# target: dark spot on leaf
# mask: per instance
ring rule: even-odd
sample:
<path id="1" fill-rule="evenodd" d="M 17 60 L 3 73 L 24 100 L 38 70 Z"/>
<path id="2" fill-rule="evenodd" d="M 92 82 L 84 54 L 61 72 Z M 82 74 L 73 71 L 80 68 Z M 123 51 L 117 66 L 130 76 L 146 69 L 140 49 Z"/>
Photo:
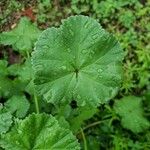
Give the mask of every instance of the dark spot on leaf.
<path id="1" fill-rule="evenodd" d="M 113 124 L 116 128 L 116 126 L 120 126 L 120 121 L 115 119 L 115 120 L 112 121 L 112 126 Z"/>
<path id="2" fill-rule="evenodd" d="M 0 97 L 0 103 L 4 104 L 6 101 L 6 99 L 2 97 Z"/>
<path id="3" fill-rule="evenodd" d="M 109 102 L 109 106 L 113 106 L 114 104 L 114 100 L 111 99 Z"/>
<path id="4" fill-rule="evenodd" d="M 29 100 L 31 97 L 29 93 L 25 92 L 24 93 L 25 97 Z"/>
<path id="5" fill-rule="evenodd" d="M 76 68 L 74 72 L 76 73 L 76 78 L 78 78 L 78 76 L 79 70 L 77 69 Z"/>
<path id="6" fill-rule="evenodd" d="M 71 109 L 76 109 L 77 107 L 77 102 L 74 100 L 72 100 L 70 104 L 70 106 L 73 108 Z"/>
<path id="7" fill-rule="evenodd" d="M 9 74 L 7 77 L 11 80 L 13 80 L 18 76 L 14 76 Z"/>

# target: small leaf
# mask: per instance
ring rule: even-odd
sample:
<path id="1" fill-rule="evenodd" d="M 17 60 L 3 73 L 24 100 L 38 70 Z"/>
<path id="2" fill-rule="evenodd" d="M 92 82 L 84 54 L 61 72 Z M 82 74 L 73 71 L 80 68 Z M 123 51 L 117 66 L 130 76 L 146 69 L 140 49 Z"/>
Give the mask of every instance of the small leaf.
<path id="1" fill-rule="evenodd" d="M 13 120 L 12 122 L 12 116 L 10 112 L 2 112 L 2 110 L 0 110 L 0 134 L 6 133 L 9 129 L 12 124 Z"/>
<path id="2" fill-rule="evenodd" d="M 5 77 L 0 76 L 0 97 L 8 97 L 11 93 L 13 89 L 13 87 L 12 89 L 13 84 L 10 79 L 9 79 Z"/>
<path id="3" fill-rule="evenodd" d="M 35 25 L 31 23 L 29 19 L 25 17 L 22 17 L 17 27 L 13 29 L 14 30 L 8 32 L 4 32 L 0 34 L 0 44 L 7 45 L 12 45 L 17 50 L 21 52 L 21 53 L 27 51 L 31 51 L 34 43 L 37 39 L 39 35 L 41 32 Z"/>
<path id="4" fill-rule="evenodd" d="M 118 101 L 116 101 L 114 108 L 116 112 L 116 113 L 120 115 L 122 119 L 121 120 L 122 125 L 126 128 L 131 130 L 131 131 L 136 133 L 141 132 L 149 127 L 150 127 L 150 124 L 148 120 L 144 117 L 143 116 L 143 110 L 141 102 L 141 99 L 137 97 L 131 96 L 127 96 L 129 97 L 125 97 Z"/>
<path id="5" fill-rule="evenodd" d="M 18 76 L 18 80 L 19 79 L 24 82 L 24 81 L 28 81 L 29 82 L 32 78 L 32 72 L 31 59 L 26 59 L 26 61 L 22 64 L 14 64 L 8 67 L 8 70 L 10 74 L 14 76 Z"/>
<path id="6" fill-rule="evenodd" d="M 7 67 L 8 63 L 6 60 L 0 60 L 0 75 L 1 77 L 4 76 L 8 75 Z"/>
<path id="7" fill-rule="evenodd" d="M 72 112 L 71 117 L 70 115 L 69 121 L 71 129 L 73 132 L 77 132 L 81 127 L 81 126 L 84 122 L 84 121 L 89 119 L 97 112 L 97 108 L 92 108 L 86 105 L 86 106 L 78 108 Z"/>
<path id="8" fill-rule="evenodd" d="M 43 114 L 33 114 L 21 121 L 19 121 L 11 131 L 1 137 L 3 138 L 0 139 L 0 143 L 5 150 L 29 150 L 33 149 L 33 150 L 37 149 L 46 150 L 46 149 L 53 150 L 80 150 L 80 149 L 79 145 L 76 139 L 70 131 L 61 127 L 60 126 L 55 118 L 49 115 Z"/>
<path id="9" fill-rule="evenodd" d="M 26 115 L 30 105 L 28 101 L 25 97 L 26 96 L 14 96 L 10 98 L 5 104 L 5 109 L 13 114 L 14 112 L 16 115 L 16 117 L 21 118 L 25 117 L 25 115 Z"/>
<path id="10" fill-rule="evenodd" d="M 117 90 L 120 85 L 122 78 L 121 62 L 123 57 L 123 52 L 118 42 L 114 37 L 103 30 L 99 23 L 95 20 L 91 18 L 84 16 L 73 16 L 63 21 L 63 22 L 60 28 L 50 28 L 44 31 L 41 35 L 36 44 L 32 59 L 33 67 L 35 75 L 35 81 L 36 88 L 40 95 L 43 95 L 47 102 L 56 103 L 60 103 L 66 101 L 70 103 L 72 99 L 76 100 L 79 106 L 83 106 L 87 104 L 94 107 L 109 100 L 111 98 L 116 94 Z"/>
<path id="11" fill-rule="evenodd" d="M 24 64 L 23 64 L 21 69 L 19 73 L 18 72 L 19 78 L 22 82 L 23 81 L 30 81 L 32 79 L 33 73 L 32 72 L 31 59 L 27 59 Z"/>

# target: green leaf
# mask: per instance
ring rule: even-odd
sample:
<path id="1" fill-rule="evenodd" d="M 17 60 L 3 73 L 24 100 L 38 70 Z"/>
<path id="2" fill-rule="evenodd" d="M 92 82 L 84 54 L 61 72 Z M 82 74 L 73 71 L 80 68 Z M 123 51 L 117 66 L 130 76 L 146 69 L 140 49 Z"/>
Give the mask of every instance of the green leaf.
<path id="1" fill-rule="evenodd" d="M 0 60 L 0 75 L 1 77 L 4 76 L 8 75 L 7 67 L 8 63 L 6 60 Z"/>
<path id="2" fill-rule="evenodd" d="M 89 135 L 91 136 L 86 136 L 88 148 L 88 150 L 93 150 L 91 149 L 95 150 L 99 150 L 100 148 L 100 139 L 94 135 L 94 136 Z"/>
<path id="3" fill-rule="evenodd" d="M 55 118 L 49 115 L 43 114 L 33 114 L 23 120 L 18 122 L 12 130 L 6 134 L 2 136 L 2 138 L 0 141 L 0 143 L 5 150 L 32 150 L 38 149 L 45 150 L 47 149 L 52 150 L 80 150 L 79 144 L 78 143 L 76 139 L 70 131 L 61 127 L 60 126 Z"/>
<path id="4" fill-rule="evenodd" d="M 21 96 L 17 95 L 19 96 L 14 96 L 9 99 L 5 104 L 5 109 L 13 114 L 14 112 L 16 116 L 16 117 L 21 118 L 25 117 L 25 115 L 26 115 L 30 105 L 28 101 L 25 96 Z"/>
<path id="5" fill-rule="evenodd" d="M 34 43 L 37 39 L 39 35 L 41 32 L 35 25 L 31 23 L 29 19 L 25 17 L 22 17 L 20 21 L 16 28 L 15 27 L 12 31 L 6 32 L 4 32 L 0 34 L 0 44 L 7 45 L 12 45 L 17 50 L 21 52 L 21 53 L 27 51 L 31 51 Z"/>
<path id="6" fill-rule="evenodd" d="M 24 81 L 28 81 L 29 82 L 32 78 L 32 72 L 31 59 L 30 58 L 26 59 L 26 61 L 22 64 L 14 64 L 8 67 L 8 70 L 10 74 L 14 76 L 18 76 L 18 80 L 19 79 L 24 82 Z"/>
<path id="7" fill-rule="evenodd" d="M 8 97 L 11 93 L 13 89 L 12 88 L 13 84 L 10 79 L 9 79 L 5 77 L 0 76 L 0 97 Z"/>
<path id="8" fill-rule="evenodd" d="M 7 67 L 9 68 L 7 68 L 10 75 L 15 77 L 16 75 L 17 77 L 22 67 L 19 63 L 14 63 L 16 64 L 13 64 L 9 66 Z"/>
<path id="9" fill-rule="evenodd" d="M 96 107 L 99 103 L 103 103 L 105 102 L 116 94 L 117 90 L 120 85 L 122 77 L 121 63 L 123 56 L 123 52 L 118 42 L 114 37 L 103 30 L 99 23 L 95 20 L 91 18 L 84 16 L 73 16 L 63 21 L 63 22 L 60 28 L 50 28 L 44 31 L 41 35 L 36 44 L 32 59 L 33 67 L 35 75 L 35 83 L 37 91 L 49 102 L 57 104 L 66 101 L 70 102 L 73 98 L 76 100 L 79 106 L 83 106 L 87 104 Z"/>
<path id="10" fill-rule="evenodd" d="M 25 89 L 27 85 L 28 84 L 22 81 L 17 78 L 13 80 L 10 80 L 10 79 L 6 77 L 1 77 L 0 75 L 0 97 L 8 98 L 14 95 L 17 95 L 22 94 L 22 93 Z"/>
<path id="11" fill-rule="evenodd" d="M 0 134 L 6 133 L 9 129 L 12 124 L 13 120 L 12 122 L 12 116 L 10 112 L 2 112 L 2 110 L 0 110 Z"/>
<path id="12" fill-rule="evenodd" d="M 77 132 L 81 127 L 81 126 L 84 122 L 84 121 L 89 119 L 97 112 L 97 108 L 92 108 L 86 105 L 87 106 L 76 108 L 78 109 L 74 110 L 69 118 L 69 121 L 71 129 L 73 132 Z"/>
<path id="13" fill-rule="evenodd" d="M 129 97 L 125 97 L 118 101 L 116 101 L 114 108 L 116 112 L 116 113 L 120 115 L 122 119 L 121 118 L 121 122 L 123 126 L 124 127 L 131 130 L 132 132 L 136 133 L 141 132 L 149 127 L 150 127 L 150 123 L 149 122 L 143 115 L 143 110 L 141 102 L 141 99 L 137 97 L 131 96 L 127 96 Z"/>
<path id="14" fill-rule="evenodd" d="M 125 10 L 123 11 L 122 11 L 119 17 L 119 20 L 125 27 L 130 28 L 131 28 L 131 27 L 135 20 L 136 19 L 134 14 L 133 11 L 129 10 L 127 10 L 129 11 Z"/>
<path id="15" fill-rule="evenodd" d="M 28 81 L 28 82 L 32 79 L 33 73 L 32 72 L 31 59 L 27 59 L 23 65 L 22 66 L 21 70 L 18 72 L 19 78 L 21 81 Z"/>

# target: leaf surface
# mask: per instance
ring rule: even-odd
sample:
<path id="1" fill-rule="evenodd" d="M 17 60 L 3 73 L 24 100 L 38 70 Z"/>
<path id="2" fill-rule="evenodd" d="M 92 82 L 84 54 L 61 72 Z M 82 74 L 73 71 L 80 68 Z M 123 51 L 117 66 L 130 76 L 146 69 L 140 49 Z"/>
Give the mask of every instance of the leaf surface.
<path id="1" fill-rule="evenodd" d="M 7 111 L 13 113 L 11 114 L 15 113 L 16 117 L 21 118 L 25 117 L 25 115 L 26 115 L 30 105 L 28 101 L 25 96 L 21 96 L 17 95 L 19 96 L 12 96 L 5 104 L 5 108 Z"/>
<path id="2" fill-rule="evenodd" d="M 114 108 L 116 112 L 116 113 L 120 115 L 122 119 L 121 120 L 122 125 L 126 128 L 131 130 L 131 131 L 136 133 L 141 132 L 149 127 L 150 127 L 150 123 L 143 115 L 143 110 L 141 102 L 141 99 L 137 97 L 131 96 L 127 96 L 129 97 L 125 97 L 120 100 L 121 101 L 116 101 Z"/>
<path id="3" fill-rule="evenodd" d="M 8 75 L 7 67 L 8 63 L 6 60 L 0 60 L 0 76 L 3 77 L 7 75 Z"/>
<path id="4" fill-rule="evenodd" d="M 95 114 L 96 114 L 97 111 L 98 113 L 98 109 L 96 108 L 90 107 L 86 105 L 87 106 L 77 108 L 76 110 L 73 110 L 71 116 L 70 116 L 68 121 L 69 121 L 71 129 L 73 132 L 77 132 L 81 127 L 82 124 L 83 126 L 84 121 L 89 119 Z"/>
<path id="5" fill-rule="evenodd" d="M 34 43 L 37 39 L 39 35 L 41 32 L 35 25 L 31 23 L 29 19 L 25 17 L 22 17 L 18 25 L 17 26 L 17 27 L 10 31 L 1 33 L 0 36 L 0 44 L 9 45 L 11 45 L 16 48 L 15 49 L 20 51 L 21 52 L 27 51 L 31 51 Z"/>
<path id="6" fill-rule="evenodd" d="M 3 112 L 1 109 L 0 111 L 0 134 L 6 133 L 9 129 L 13 121 L 12 120 L 12 116 L 10 112 Z"/>
<path id="7" fill-rule="evenodd" d="M 58 122 L 54 117 L 44 114 L 32 114 L 24 120 L 18 122 L 12 130 L 6 134 L 2 136 L 2 138 L 0 141 L 0 143 L 5 150 L 31 150 L 58 150 L 80 150 L 79 144 L 78 143 L 76 139 L 71 132 L 67 129 L 62 128 L 58 123 Z"/>
<path id="8" fill-rule="evenodd" d="M 50 28 L 44 31 L 41 35 L 36 44 L 34 54 L 33 52 L 32 62 L 35 75 L 35 79 L 34 81 L 38 92 L 43 95 L 47 102 L 55 103 L 59 103 L 63 101 L 71 101 L 72 99 L 76 100 L 79 106 L 83 106 L 87 104 L 91 106 L 96 106 L 100 103 L 104 103 L 115 95 L 117 90 L 120 85 L 122 76 L 121 63 L 123 56 L 123 52 L 118 42 L 114 37 L 103 30 L 99 23 L 95 20 L 91 18 L 84 16 L 73 16 L 63 21 L 63 22 L 60 28 Z"/>

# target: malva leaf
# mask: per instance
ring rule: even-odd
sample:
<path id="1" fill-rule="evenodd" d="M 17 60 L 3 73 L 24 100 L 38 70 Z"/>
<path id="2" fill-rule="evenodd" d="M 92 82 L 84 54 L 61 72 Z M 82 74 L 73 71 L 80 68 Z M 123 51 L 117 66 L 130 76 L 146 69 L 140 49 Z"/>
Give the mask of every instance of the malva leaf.
<path id="1" fill-rule="evenodd" d="M 9 129 L 13 122 L 12 120 L 12 116 L 10 112 L 4 112 L 0 111 L 0 134 L 2 134 L 6 133 Z"/>
<path id="2" fill-rule="evenodd" d="M 62 128 L 58 123 L 58 122 L 55 118 L 50 115 L 42 114 L 33 114 L 23 120 L 18 121 L 12 130 L 6 134 L 1 137 L 0 142 L 1 147 L 5 149 L 6 150 L 28 150 L 30 149 L 35 150 L 39 149 L 40 150 L 47 150 L 45 149 L 52 150 L 80 150 L 80 147 L 74 135 L 67 129 Z"/>
<path id="3" fill-rule="evenodd" d="M 31 81 L 33 75 L 31 63 L 31 59 L 29 58 L 27 59 L 26 60 L 24 64 L 23 64 L 21 69 L 19 73 L 18 71 L 19 78 L 20 80 L 25 81 L 29 81 L 27 82 Z"/>
<path id="4" fill-rule="evenodd" d="M 30 104 L 26 98 L 27 97 L 20 95 L 16 95 L 18 96 L 12 96 L 5 104 L 5 108 L 7 111 L 13 113 L 11 114 L 15 113 L 15 116 L 19 118 L 21 118 L 25 117 L 29 109 L 30 105 Z"/>
<path id="5" fill-rule="evenodd" d="M 73 110 L 73 111 L 70 117 L 69 118 L 68 123 L 69 121 L 71 129 L 73 132 L 77 132 L 81 127 L 81 126 L 84 122 L 84 121 L 89 119 L 95 114 L 96 114 L 97 111 L 98 113 L 98 109 L 96 108 L 92 108 L 86 105 L 87 106 L 76 108 L 78 109 Z"/>
<path id="6" fill-rule="evenodd" d="M 0 60 L 0 76 L 2 77 L 3 75 L 3 77 L 7 75 L 8 75 L 7 67 L 8 63 L 6 60 Z"/>
<path id="7" fill-rule="evenodd" d="M 17 50 L 22 53 L 24 53 L 26 51 L 31 51 L 35 41 L 36 41 L 41 32 L 35 25 L 31 23 L 31 22 L 28 18 L 24 17 L 22 17 L 18 25 L 17 26 L 17 27 L 10 31 L 1 33 L 0 36 L 0 44 L 7 45 L 11 45 Z"/>
<path id="8" fill-rule="evenodd" d="M 150 127 L 150 123 L 143 115 L 143 110 L 141 102 L 141 98 L 133 96 L 126 96 L 128 97 L 124 97 L 120 100 L 115 102 L 114 108 L 117 114 L 119 114 L 121 117 L 121 122 L 123 126 L 124 127 L 130 130 L 135 133 L 141 132 L 149 127 Z"/>
<path id="9" fill-rule="evenodd" d="M 27 59 L 26 60 L 23 64 L 14 64 L 8 67 L 8 72 L 9 70 L 10 75 L 17 76 L 18 76 L 18 80 L 19 78 L 20 80 L 26 82 L 24 81 L 28 81 L 29 82 L 32 78 L 33 73 L 32 72 L 31 59 L 29 58 Z"/>
<path id="10" fill-rule="evenodd" d="M 7 77 L 0 76 L 0 97 L 8 97 L 11 93 L 13 89 L 12 86 L 13 88 L 13 84 L 10 79 L 6 78 Z"/>
<path id="11" fill-rule="evenodd" d="M 122 78 L 121 62 L 123 57 L 123 51 L 120 46 L 117 40 L 110 34 L 105 31 L 96 20 L 93 19 L 86 16 L 78 15 L 80 16 L 72 16 L 65 20 L 63 22 L 60 28 L 50 28 L 44 31 L 39 38 L 36 44 L 35 49 L 33 53 L 32 60 L 33 67 L 35 75 L 35 81 L 36 88 L 39 94 L 44 96 L 47 101 L 55 104 L 60 103 L 64 101 L 71 102 L 72 99 L 76 100 L 79 106 L 83 106 L 87 104 L 90 106 L 96 106 L 107 101 L 111 98 L 116 94 L 117 90 L 120 85 Z"/>

